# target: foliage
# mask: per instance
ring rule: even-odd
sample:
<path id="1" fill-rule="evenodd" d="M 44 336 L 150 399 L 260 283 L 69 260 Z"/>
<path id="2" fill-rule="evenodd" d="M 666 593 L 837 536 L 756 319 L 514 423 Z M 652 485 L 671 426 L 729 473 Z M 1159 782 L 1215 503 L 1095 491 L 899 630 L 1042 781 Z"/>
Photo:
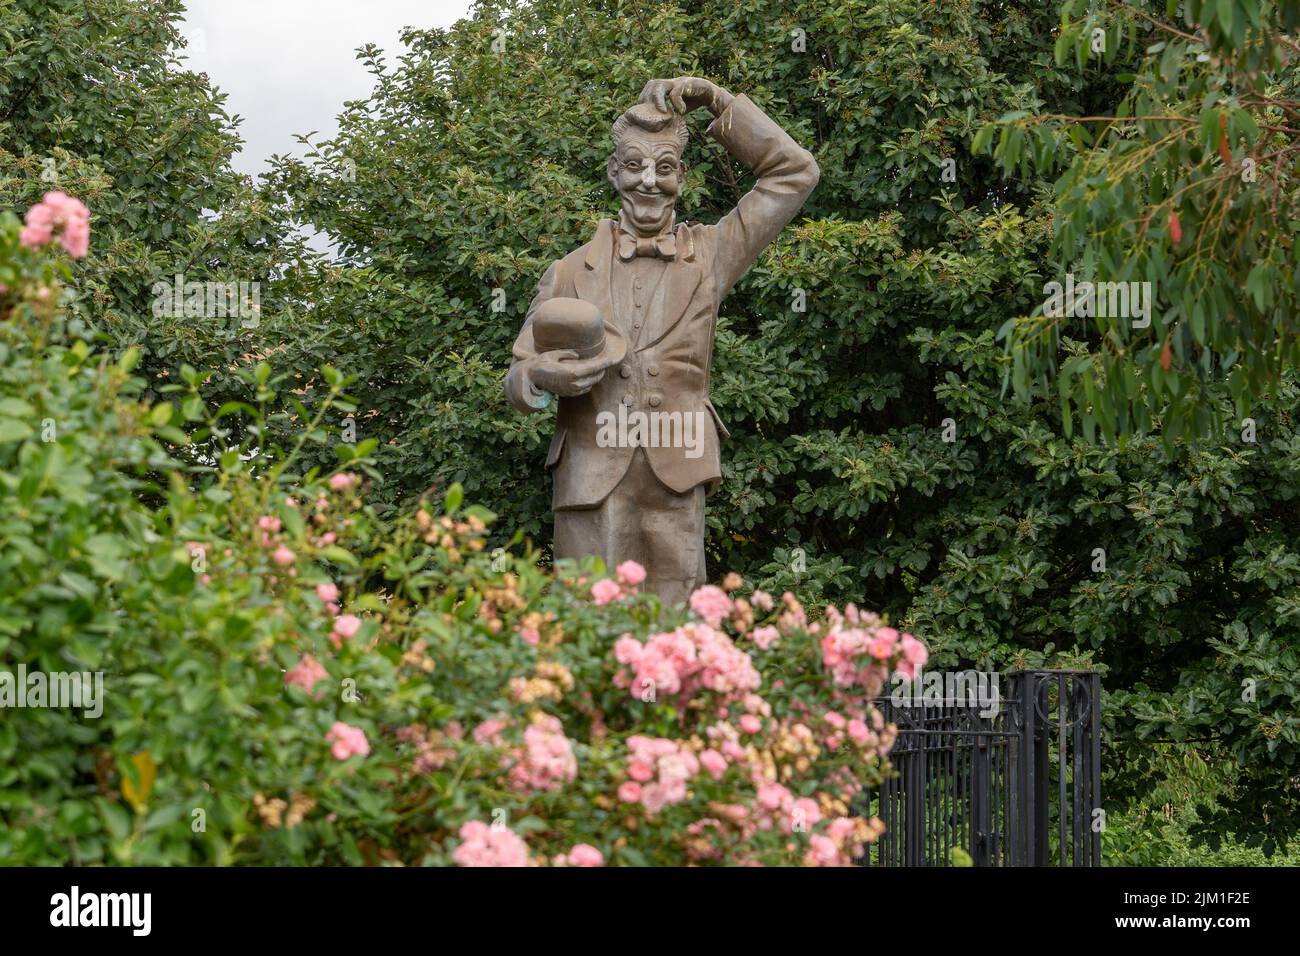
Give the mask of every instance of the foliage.
<path id="1" fill-rule="evenodd" d="M 184 0 L 5 0 L 0 3 L 0 208 L 22 212 L 48 190 L 58 189 L 81 198 L 94 209 L 96 238 L 89 257 L 65 285 L 66 306 L 107 336 L 118 351 L 137 346 L 148 399 L 185 363 L 213 370 L 206 394 L 216 405 L 241 396 L 241 385 L 232 370 L 258 349 L 259 331 L 292 322 L 295 306 L 279 296 L 274 281 L 310 257 L 300 237 L 281 221 L 274 200 L 231 169 L 230 158 L 240 148 L 236 118 L 226 113 L 224 96 L 213 90 L 206 76 L 185 70 L 180 59 L 184 42 L 177 25 L 184 12 Z M 155 287 L 174 284 L 178 275 L 184 282 L 259 283 L 260 303 L 237 317 L 206 310 L 165 310 Z"/>
<path id="2" fill-rule="evenodd" d="M 1219 841 L 1210 852 L 1194 843 L 1191 833 L 1203 827 L 1201 806 L 1208 800 L 1233 801 L 1248 794 L 1250 782 L 1244 787 L 1233 785 L 1232 758 L 1212 744 L 1167 744 L 1144 747 L 1116 747 L 1103 753 L 1103 762 L 1124 772 L 1160 781 L 1131 806 L 1120 812 L 1107 814 L 1103 862 L 1106 866 L 1231 866 L 1296 865 L 1300 860 L 1300 846 L 1295 843 L 1264 848 L 1268 828 L 1255 829 L 1241 841 Z"/>
<path id="3" fill-rule="evenodd" d="M 1300 142 L 1296 28 L 1300 20 L 1297 0 L 1177 0 L 1136 4 L 1121 0 L 1068 0 L 1054 49 L 1057 64 L 1072 61 L 1083 75 L 1111 75 L 1126 87 L 1123 96 L 1078 116 L 1037 98 L 983 129 L 972 144 L 975 151 L 989 151 L 1007 172 L 1066 168 L 1055 185 L 1052 255 L 1062 281 L 1067 270 L 1086 280 L 1149 284 L 1153 296 L 1145 315 L 1102 313 L 1101 298 L 1076 310 L 1043 306 L 1007 320 L 1001 331 L 1015 362 L 1009 374 L 1018 394 L 1058 390 L 1067 435 L 1077 415 L 1087 435 L 1122 436 L 1159 431 L 1170 444 L 1182 435 L 1216 434 L 1253 413 L 1256 398 L 1274 396 L 1300 362 L 1296 291 L 1300 264 L 1293 241 L 1300 218 L 1300 196 L 1293 170 Z"/>

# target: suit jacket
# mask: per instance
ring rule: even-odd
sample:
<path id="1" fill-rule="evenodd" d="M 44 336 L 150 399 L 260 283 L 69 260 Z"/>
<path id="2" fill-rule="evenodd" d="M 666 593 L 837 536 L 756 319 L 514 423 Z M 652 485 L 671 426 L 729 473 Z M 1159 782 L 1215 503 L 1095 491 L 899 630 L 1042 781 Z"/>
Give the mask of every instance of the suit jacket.
<path id="1" fill-rule="evenodd" d="M 813 157 L 744 95 L 738 95 L 707 131 L 756 175 L 757 183 L 716 225 L 684 224 L 676 226 L 677 257 L 668 263 L 654 300 L 647 307 L 643 329 L 633 330 L 612 313 L 611 277 L 616 263 L 617 223 L 602 219 L 592 240 L 547 268 L 513 349 L 513 361 L 506 380 L 506 394 L 521 412 L 538 411 L 529 401 L 528 365 L 537 355 L 530 328 L 537 306 L 555 296 L 574 297 L 593 303 L 609 323 L 628 339 L 628 354 L 585 395 L 560 398 L 556 430 L 545 464 L 554 470 L 554 509 L 589 507 L 602 502 L 627 471 L 636 449 L 598 446 L 598 415 L 604 411 L 617 415 L 620 402 L 628 411 L 706 413 L 702 456 L 691 458 L 682 447 L 646 447 L 645 452 L 656 477 L 675 492 L 684 493 L 705 482 L 711 492 L 721 480 L 719 441 L 728 434 L 708 398 L 713 340 L 719 304 L 767 244 L 789 223 L 818 182 L 819 170 Z"/>

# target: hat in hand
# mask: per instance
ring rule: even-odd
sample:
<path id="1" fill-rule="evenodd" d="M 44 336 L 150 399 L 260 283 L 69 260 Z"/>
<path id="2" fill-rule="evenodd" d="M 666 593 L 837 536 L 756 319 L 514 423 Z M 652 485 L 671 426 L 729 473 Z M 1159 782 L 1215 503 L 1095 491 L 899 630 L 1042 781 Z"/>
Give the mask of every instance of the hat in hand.
<path id="1" fill-rule="evenodd" d="M 606 325 L 599 310 L 591 303 L 575 298 L 558 297 L 547 300 L 536 308 L 531 326 L 534 348 L 539 354 L 559 350 L 568 350 L 576 353 L 577 360 L 596 360 L 596 368 L 604 369 L 622 361 L 627 353 L 627 342 L 618 331 Z"/>

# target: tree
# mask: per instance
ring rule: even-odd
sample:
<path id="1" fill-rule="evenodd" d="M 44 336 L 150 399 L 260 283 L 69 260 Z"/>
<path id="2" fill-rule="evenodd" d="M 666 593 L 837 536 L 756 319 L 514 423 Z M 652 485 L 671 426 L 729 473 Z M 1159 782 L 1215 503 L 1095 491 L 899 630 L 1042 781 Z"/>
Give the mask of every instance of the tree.
<path id="1" fill-rule="evenodd" d="M 237 123 L 205 75 L 189 72 L 178 59 L 185 43 L 176 26 L 185 11 L 182 0 L 8 0 L 0 28 L 0 206 L 22 213 L 47 191 L 57 189 L 82 198 L 93 208 L 95 239 L 90 256 L 65 293 L 75 314 L 105 335 L 118 350 L 134 345 L 141 348 L 141 371 L 155 396 L 165 377 L 186 362 L 215 368 L 208 394 L 216 402 L 243 396 L 233 370 L 260 351 L 260 329 L 283 319 L 289 306 L 277 297 L 274 284 L 285 264 L 307 257 L 300 238 L 280 224 L 273 201 L 232 169 L 230 159 L 239 146 Z M 162 292 L 197 282 L 188 301 Z M 237 295 L 240 299 L 215 299 L 232 282 Z"/>
<path id="2" fill-rule="evenodd" d="M 1300 93 L 1296 68 L 1300 6 L 1295 0 L 1189 0 L 1134 4 L 1123 0 L 1071 0 L 1064 4 L 1054 59 L 1086 76 L 1113 76 L 1125 91 L 1103 111 L 1059 112 L 1038 98 L 982 130 L 973 145 L 977 152 L 991 151 L 1004 171 L 1065 169 L 1055 184 L 1056 211 L 1050 252 L 1059 282 L 1078 274 L 1079 302 L 1044 301 L 1026 315 L 1009 318 L 1001 331 L 1014 362 L 1009 374 L 1017 395 L 1058 390 L 1067 435 L 1078 416 L 1088 437 L 1159 433 L 1168 441 L 1223 431 L 1251 415 L 1255 400 L 1274 396 L 1300 364 L 1296 287 L 1300 264 L 1293 240 L 1300 217 L 1300 194 L 1293 166 L 1300 149 Z M 1131 291 L 1144 305 L 1124 307 Z"/>

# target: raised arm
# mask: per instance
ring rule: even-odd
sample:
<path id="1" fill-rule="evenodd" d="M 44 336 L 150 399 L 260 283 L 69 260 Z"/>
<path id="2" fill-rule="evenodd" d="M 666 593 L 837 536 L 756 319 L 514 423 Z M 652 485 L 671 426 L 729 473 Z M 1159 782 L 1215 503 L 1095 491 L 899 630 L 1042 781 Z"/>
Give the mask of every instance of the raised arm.
<path id="1" fill-rule="evenodd" d="M 754 173 L 758 182 L 716 226 L 715 276 L 720 297 L 730 290 L 765 247 L 795 215 L 818 183 L 821 171 L 811 153 L 797 143 L 746 96 L 735 96 L 711 81 L 695 77 L 682 77 L 670 80 L 652 80 L 643 90 L 641 100 L 685 113 L 698 107 L 706 107 L 716 116 L 708 131 L 731 155 Z"/>

